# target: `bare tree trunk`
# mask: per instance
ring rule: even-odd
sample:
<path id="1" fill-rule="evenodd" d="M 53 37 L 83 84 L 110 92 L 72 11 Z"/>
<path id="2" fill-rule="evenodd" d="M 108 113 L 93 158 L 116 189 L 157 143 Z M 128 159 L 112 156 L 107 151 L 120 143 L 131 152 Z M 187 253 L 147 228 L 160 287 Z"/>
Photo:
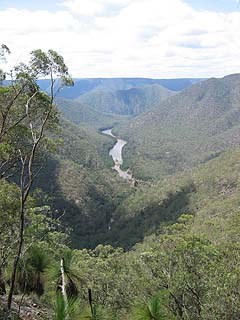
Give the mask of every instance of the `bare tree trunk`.
<path id="1" fill-rule="evenodd" d="M 39 171 L 34 173 L 33 166 L 37 150 L 44 136 L 44 132 L 52 113 L 54 98 L 57 92 L 54 94 L 54 84 L 55 82 L 54 75 L 58 74 L 67 86 L 74 85 L 68 73 L 67 68 L 63 61 L 62 57 L 58 55 L 55 51 L 49 50 L 47 54 L 43 53 L 40 49 L 32 52 L 33 57 L 33 61 L 31 65 L 33 73 L 29 72 L 28 68 L 26 72 L 29 73 L 31 86 L 34 84 L 34 92 L 31 92 L 25 106 L 25 113 L 10 126 L 9 127 L 7 121 L 14 105 L 18 98 L 23 93 L 24 89 L 29 83 L 27 81 L 18 91 L 13 87 L 15 94 L 11 100 L 7 105 L 4 112 L 0 112 L 2 119 L 0 127 L 0 143 L 2 142 L 4 137 L 9 131 L 20 123 L 25 119 L 28 123 L 31 134 L 32 143 L 30 149 L 27 153 L 19 149 L 20 158 L 22 166 L 20 184 L 21 182 L 21 200 L 18 243 L 16 255 L 13 264 L 12 274 L 9 294 L 8 297 L 8 310 L 11 310 L 12 301 L 15 287 L 16 274 L 23 247 L 24 239 L 25 217 L 25 209 L 28 197 L 34 180 Z M 48 108 L 42 115 L 43 117 L 39 125 L 32 117 L 29 109 L 33 98 L 39 94 L 39 89 L 35 81 L 38 75 L 42 74 L 46 75 L 46 72 L 50 69 L 48 73 L 51 78 L 51 88 L 50 99 L 48 102 Z M 62 284 L 62 293 L 66 303 L 66 307 L 68 308 L 68 303 L 65 285 L 64 260 L 61 260 Z M 46 59 L 48 62 L 48 68 L 45 67 Z M 42 65 L 43 56 L 44 56 L 44 68 Z"/>
<path id="2" fill-rule="evenodd" d="M 31 101 L 37 93 L 37 90 L 28 100 L 26 104 L 26 117 L 29 118 L 29 125 L 32 135 L 33 142 L 31 152 L 27 155 L 24 158 L 20 150 L 19 150 L 22 167 L 21 171 L 20 184 L 21 195 L 20 202 L 21 200 L 20 215 L 19 235 L 18 248 L 17 253 L 13 264 L 13 268 L 9 293 L 8 298 L 8 310 L 12 309 L 11 308 L 12 300 L 15 286 L 16 274 L 18 266 L 22 251 L 24 239 L 25 215 L 25 207 L 34 179 L 34 177 L 32 169 L 34 161 L 37 148 L 43 136 L 43 132 L 46 124 L 51 112 L 51 107 L 49 110 L 41 125 L 38 139 L 33 131 L 33 127 L 29 115 L 28 111 L 29 105 Z"/>
<path id="3" fill-rule="evenodd" d="M 88 289 L 88 298 L 91 311 L 92 318 L 94 318 L 94 313 L 92 299 L 92 290 L 90 289 Z"/>
<path id="4" fill-rule="evenodd" d="M 1 266 L 0 268 L 0 295 L 5 295 L 6 293 L 5 283 L 3 278 Z"/>
<path id="5" fill-rule="evenodd" d="M 8 310 L 10 310 L 11 309 L 12 299 L 14 291 L 15 286 L 16 274 L 18 265 L 21 255 L 23 244 L 24 236 L 24 232 L 25 214 L 25 203 L 22 198 L 21 204 L 20 217 L 20 226 L 18 250 L 14 261 L 12 274 L 10 288 L 8 296 Z"/>

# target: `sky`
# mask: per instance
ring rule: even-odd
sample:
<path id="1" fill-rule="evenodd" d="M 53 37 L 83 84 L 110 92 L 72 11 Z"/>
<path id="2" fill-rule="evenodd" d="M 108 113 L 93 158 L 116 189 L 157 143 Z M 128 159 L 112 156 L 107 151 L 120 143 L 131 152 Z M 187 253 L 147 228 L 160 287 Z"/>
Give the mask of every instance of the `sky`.
<path id="1" fill-rule="evenodd" d="M 11 52 L 7 62 L 1 68 L 9 69 L 21 61 L 26 61 L 30 51 L 39 48 L 43 50 L 54 49 L 63 56 L 71 74 L 74 78 L 109 77 L 146 77 L 151 78 L 220 77 L 234 73 L 240 73 L 240 6 L 238 0 L 35 0 L 0 0 L 0 44 L 4 43 L 10 48 Z"/>

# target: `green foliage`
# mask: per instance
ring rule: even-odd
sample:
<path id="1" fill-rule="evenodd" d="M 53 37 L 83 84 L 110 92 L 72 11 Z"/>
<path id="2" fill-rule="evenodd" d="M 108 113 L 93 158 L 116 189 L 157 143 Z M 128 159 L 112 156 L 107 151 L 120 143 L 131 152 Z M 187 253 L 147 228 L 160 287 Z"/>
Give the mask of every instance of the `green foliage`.
<path id="1" fill-rule="evenodd" d="M 167 320 L 173 319 L 173 318 L 166 315 L 166 311 L 163 311 L 167 308 L 164 305 L 164 304 L 163 300 L 160 295 L 154 295 L 147 303 L 143 303 L 137 307 L 135 309 L 133 313 L 133 319 L 136 320 L 162 320 L 169 319 Z"/>
<path id="2" fill-rule="evenodd" d="M 67 318 L 68 314 L 68 313 L 65 306 L 64 300 L 61 294 L 59 294 L 56 296 L 56 300 L 54 308 L 54 320 L 65 320 Z"/>
<path id="3" fill-rule="evenodd" d="M 39 296 L 43 295 L 44 291 L 44 281 L 43 276 L 49 266 L 49 259 L 46 254 L 41 247 L 35 245 L 30 247 L 27 251 L 23 258 L 22 258 L 18 267 L 17 274 L 16 283 L 17 281 L 17 286 L 22 293 L 26 294 L 30 294 L 31 292 L 35 293 Z"/>
<path id="4" fill-rule="evenodd" d="M 7 281 L 15 255 L 15 247 L 19 228 L 20 188 L 13 183 L 19 179 L 19 166 L 31 152 L 31 142 L 37 140 L 42 131 L 41 125 L 49 111 L 49 121 L 44 128 L 41 147 L 37 151 L 37 158 L 40 163 L 47 155 L 47 165 L 35 186 L 35 191 L 27 200 L 24 210 L 24 241 L 17 270 L 17 288 L 22 297 L 15 296 L 15 302 L 25 304 L 24 297 L 47 308 L 46 317 L 57 320 L 80 319 L 113 319 L 158 320 L 162 319 L 231 320 L 239 319 L 240 309 L 240 295 L 239 198 L 240 194 L 239 163 L 240 152 L 237 148 L 223 153 L 229 142 L 235 146 L 235 134 L 238 130 L 238 94 L 239 76 L 228 77 L 221 80 L 211 80 L 193 87 L 163 103 L 160 107 L 132 121 L 129 128 L 122 124 L 125 118 L 112 116 L 75 104 L 73 114 L 69 111 L 71 104 L 65 100 L 62 107 L 72 122 L 86 124 L 80 128 L 63 119 L 59 120 L 59 112 L 52 103 L 55 95 L 62 85 L 72 85 L 64 60 L 54 51 L 32 51 L 30 65 L 20 64 L 15 69 L 16 80 L 7 88 L 0 88 L 0 177 L 0 290 L 3 295 L 8 291 Z M 100 126 L 111 125 L 118 121 L 129 142 L 126 149 L 128 161 L 136 176 L 148 181 L 138 181 L 137 187 L 131 187 L 112 172 L 108 151 L 114 142 L 95 130 Z M 145 89 L 118 93 L 116 108 L 127 113 L 138 113 L 148 106 L 135 98 L 138 93 L 150 101 Z M 51 76 L 50 97 L 40 91 L 36 81 L 39 76 Z M 70 227 L 72 245 L 85 250 L 67 248 L 69 229 L 64 231 L 62 223 Z M 190 171 L 186 170 L 201 162 L 205 163 Z M 155 87 L 150 90 L 153 101 L 156 93 Z M 49 151 L 55 149 L 58 153 L 50 157 Z M 23 165 L 25 175 L 29 166 Z M 5 301 L 3 296 L 1 302 L 4 308 Z M 90 300 L 88 292 L 93 292 Z M 206 117 L 206 105 L 209 111 Z M 84 113 L 86 119 L 80 119 Z"/>
<path id="5" fill-rule="evenodd" d="M 6 266 L 9 256 L 11 256 L 16 244 L 16 240 L 18 224 L 18 214 L 20 206 L 20 201 L 19 199 L 20 195 L 19 190 L 16 186 L 9 183 L 3 180 L 0 180 L 0 235 L 1 233 L 0 241 L 0 274 L 2 270 Z"/>
<path id="6" fill-rule="evenodd" d="M 88 106 L 93 109 L 102 112 L 103 114 L 107 113 L 111 113 L 121 115 L 126 115 L 135 116 L 146 111 L 150 110 L 159 105 L 163 101 L 174 94 L 174 92 L 169 90 L 158 84 L 153 84 L 134 88 L 129 88 L 126 90 L 113 90 L 109 89 L 97 90 L 96 89 L 82 95 L 76 100 L 83 106 Z"/>
<path id="7" fill-rule="evenodd" d="M 63 57 L 59 55 L 56 51 L 50 49 L 48 52 L 44 52 L 40 49 L 38 49 L 31 52 L 31 58 L 30 67 L 33 75 L 37 75 L 39 77 L 50 76 L 52 80 L 55 77 L 60 78 L 61 82 L 61 86 L 72 86 L 73 82 L 71 78 L 68 73 L 68 69 L 64 61 Z"/>
<path id="8" fill-rule="evenodd" d="M 116 318 L 111 310 L 105 309 L 100 306 L 93 306 L 93 308 L 92 313 L 89 307 L 85 307 L 80 313 L 78 320 L 115 320 Z"/>
<path id="9" fill-rule="evenodd" d="M 106 236 L 112 216 L 112 213 L 122 200 L 134 191 L 126 182 L 119 178 L 115 172 L 111 169 L 112 163 L 111 159 L 108 155 L 108 150 L 113 145 L 114 141 L 88 127 L 78 127 L 65 120 L 60 120 L 61 130 L 58 134 L 57 138 L 61 140 L 55 157 L 48 155 L 48 160 L 44 169 L 39 176 L 36 187 L 44 190 L 49 196 L 48 200 L 39 198 L 39 206 L 49 204 L 53 209 L 57 211 L 56 216 L 62 216 L 61 221 L 72 230 L 71 235 L 72 245 L 77 248 L 94 247 L 101 242 L 107 241 Z M 47 183 L 51 180 L 51 184 Z"/>
<path id="10" fill-rule="evenodd" d="M 6 54 L 10 54 L 10 50 L 9 49 L 5 44 L 1 44 L 0 47 L 0 62 L 5 62 L 6 60 Z M 0 85 L 2 81 L 5 80 L 6 76 L 6 73 L 2 70 L 0 68 Z"/>
<path id="11" fill-rule="evenodd" d="M 53 320 L 69 320 L 67 319 L 75 320 L 79 320 L 79 306 L 77 305 L 78 301 L 69 299 L 67 307 L 64 301 L 63 296 L 59 293 L 57 293 L 56 296 L 54 305 L 54 309 Z"/>
<path id="12" fill-rule="evenodd" d="M 106 113 L 101 112 L 96 109 L 92 108 L 87 104 L 83 104 L 69 99 L 57 98 L 56 101 L 57 105 L 63 116 L 66 119 L 77 125 L 81 125 L 83 127 L 87 126 L 88 127 L 90 126 L 96 130 L 103 128 L 108 128 L 125 121 L 130 117 L 121 115 Z"/>
<path id="13" fill-rule="evenodd" d="M 62 276 L 60 264 L 60 260 L 63 259 L 63 266 L 66 284 L 65 282 L 65 288 L 67 296 L 69 300 L 73 300 L 77 298 L 79 293 L 78 290 L 77 284 L 79 280 L 79 277 L 77 272 L 73 265 L 73 254 L 71 250 L 67 249 L 62 253 L 62 257 L 52 265 L 49 271 L 50 278 L 55 282 L 55 288 L 57 293 L 60 293 L 62 289 Z"/>
<path id="14" fill-rule="evenodd" d="M 239 110 L 239 102 L 240 96 L 238 91 L 239 83 L 239 75 L 237 74 L 218 79 L 210 79 L 196 84 L 162 102 L 154 109 L 135 118 L 128 123 L 122 123 L 114 130 L 128 142 L 126 146 L 124 155 L 126 167 L 130 167 L 135 177 L 144 180 L 159 180 L 166 175 L 170 175 L 183 170 L 187 170 L 193 167 L 216 157 L 224 151 L 234 146 L 238 146 L 239 126 L 240 113 Z"/>

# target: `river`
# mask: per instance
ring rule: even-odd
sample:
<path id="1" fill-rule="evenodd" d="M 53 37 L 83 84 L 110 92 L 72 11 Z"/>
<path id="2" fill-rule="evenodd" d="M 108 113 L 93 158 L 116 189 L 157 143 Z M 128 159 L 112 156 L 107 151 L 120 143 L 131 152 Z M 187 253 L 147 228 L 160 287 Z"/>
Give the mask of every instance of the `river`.
<path id="1" fill-rule="evenodd" d="M 100 131 L 104 134 L 115 138 L 117 141 L 113 148 L 109 150 L 109 156 L 111 156 L 114 162 L 114 166 L 113 169 L 118 172 L 119 176 L 124 179 L 129 180 L 133 180 L 132 175 L 129 171 L 129 169 L 125 171 L 121 169 L 121 166 L 123 163 L 122 151 L 124 146 L 128 143 L 127 142 L 114 136 L 112 132 L 112 129 L 108 129 L 106 130 Z"/>

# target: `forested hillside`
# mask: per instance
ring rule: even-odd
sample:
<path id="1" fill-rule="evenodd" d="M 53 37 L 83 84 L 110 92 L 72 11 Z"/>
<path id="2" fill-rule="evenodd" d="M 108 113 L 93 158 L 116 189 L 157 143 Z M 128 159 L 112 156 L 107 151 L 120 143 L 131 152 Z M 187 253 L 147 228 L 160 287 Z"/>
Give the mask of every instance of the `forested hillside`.
<path id="1" fill-rule="evenodd" d="M 92 248 L 101 242 L 101 237 L 108 231 L 113 212 L 125 197 L 132 192 L 132 189 L 111 170 L 112 162 L 108 154 L 108 150 L 114 143 L 114 141 L 88 127 L 80 128 L 64 120 L 61 120 L 61 130 L 58 136 L 60 145 L 53 156 L 48 155 L 48 160 L 35 185 L 35 188 L 41 188 L 44 192 L 41 201 L 43 205 L 47 194 L 49 197 L 47 204 L 58 211 L 59 215 L 63 214 L 62 220 L 65 226 L 71 228 L 71 236 L 72 246 L 79 248 L 90 247 Z M 50 185 L 45 182 L 51 181 Z"/>
<path id="2" fill-rule="evenodd" d="M 77 101 L 84 105 L 88 106 L 94 109 L 102 112 L 119 114 L 128 115 L 137 115 L 143 112 L 151 109 L 157 106 L 165 99 L 169 97 L 175 93 L 157 84 L 156 84 L 125 90 L 110 91 L 102 90 L 95 90 L 80 96 Z"/>
<path id="3" fill-rule="evenodd" d="M 75 124 L 94 128 L 96 130 L 103 128 L 110 127 L 128 119 L 127 116 L 123 116 L 116 114 L 109 114 L 93 108 L 90 104 L 84 102 L 84 103 L 73 100 L 61 98 L 57 98 L 56 101 L 59 110 L 62 114 L 64 118 L 70 121 Z"/>
<path id="4" fill-rule="evenodd" d="M 205 232 L 212 241 L 219 239 L 226 241 L 230 241 L 231 235 L 228 239 L 228 231 L 235 231 L 237 236 L 238 224 L 234 227 L 239 215 L 239 175 L 238 175 L 240 163 L 239 158 L 239 149 L 234 149 L 224 153 L 216 159 L 211 160 L 205 164 L 200 166 L 196 169 L 171 176 L 167 176 L 155 183 L 143 182 L 139 185 L 135 192 L 122 202 L 114 213 L 114 222 L 112 225 L 112 233 L 109 234 L 111 240 L 118 245 L 129 248 L 137 242 L 143 240 L 145 236 L 156 233 L 161 233 L 163 226 L 171 224 L 183 214 L 193 215 L 194 217 L 192 228 L 193 232 L 201 234 Z"/>
<path id="5" fill-rule="evenodd" d="M 116 130 L 116 132 L 122 132 L 124 137 L 130 142 L 125 148 L 126 161 L 126 165 L 131 167 L 135 175 L 142 179 L 159 179 L 162 175 L 175 173 L 175 172 L 191 168 L 199 164 L 217 156 L 223 151 L 234 146 L 238 146 L 240 141 L 239 134 L 240 106 L 239 102 L 240 94 L 239 86 L 240 82 L 240 76 L 237 74 L 225 77 L 221 79 L 210 79 L 196 84 L 161 103 L 158 107 L 137 117 L 130 122 Z"/>
<path id="6" fill-rule="evenodd" d="M 59 84 L 63 87 L 72 87 L 73 83 L 62 56 L 52 50 L 47 51 L 35 50 L 30 55 L 29 64 L 18 64 L 11 74 L 13 80 L 0 85 L 0 313 L 0 319 L 9 320 L 88 320 L 239 320 L 240 314 L 240 229 L 240 177 L 239 120 L 240 76 L 236 75 L 200 82 L 172 96 L 172 92 L 143 79 L 92 81 L 82 80 L 83 88 L 79 95 L 98 86 L 113 94 L 122 105 L 113 105 L 107 100 L 101 105 L 93 99 L 84 104 L 68 99 L 56 98 Z M 109 154 L 119 137 L 127 139 L 123 154 L 124 167 L 129 165 L 133 173 L 133 179 L 124 180 L 112 168 L 114 164 Z M 100 128 L 112 128 L 117 137 L 102 135 Z M 0 60 L 5 59 L 10 52 L 4 44 L 0 50 Z M 2 82 L 8 74 L 0 70 L 0 77 Z M 39 83 L 46 92 L 50 88 L 49 95 L 41 90 Z M 129 114 L 133 117 L 122 116 L 115 113 Z M 183 82 L 190 84 L 192 79 Z"/>

